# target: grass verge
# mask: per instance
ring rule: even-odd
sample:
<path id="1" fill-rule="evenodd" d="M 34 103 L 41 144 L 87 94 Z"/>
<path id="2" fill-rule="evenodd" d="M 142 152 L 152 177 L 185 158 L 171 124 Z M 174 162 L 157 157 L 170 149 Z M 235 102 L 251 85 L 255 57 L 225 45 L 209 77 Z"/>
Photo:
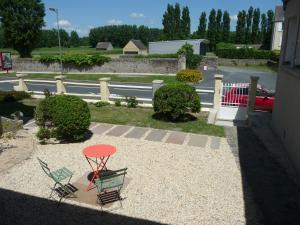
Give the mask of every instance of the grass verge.
<path id="1" fill-rule="evenodd" d="M 118 107 L 110 105 L 99 108 L 90 103 L 89 106 L 93 122 L 109 123 L 112 124 L 129 125 L 141 127 L 148 127 L 152 128 L 186 132 L 193 133 L 211 135 L 215 136 L 224 137 L 225 135 L 224 127 L 207 124 L 207 115 L 200 113 L 196 115 L 197 119 L 192 121 L 184 122 L 175 122 L 177 123 L 163 121 L 153 118 L 154 113 L 153 109 L 145 108 L 136 108 Z M 38 104 L 39 100 L 33 99 L 27 99 L 17 102 L 0 102 L 0 115 L 9 117 L 11 113 L 14 113 L 15 111 L 19 111 L 23 112 L 26 117 L 33 117 L 34 113 L 34 107 Z"/>

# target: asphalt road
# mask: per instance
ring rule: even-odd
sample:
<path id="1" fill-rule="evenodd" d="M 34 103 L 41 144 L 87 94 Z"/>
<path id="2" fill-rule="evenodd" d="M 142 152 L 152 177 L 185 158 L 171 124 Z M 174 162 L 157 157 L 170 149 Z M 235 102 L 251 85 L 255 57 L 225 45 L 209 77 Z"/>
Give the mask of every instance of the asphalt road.
<path id="1" fill-rule="evenodd" d="M 258 71 L 252 70 L 239 69 L 231 67 L 220 67 L 218 71 L 206 71 L 204 75 L 204 80 L 199 84 L 195 87 L 201 89 L 214 90 L 214 75 L 218 73 L 224 75 L 224 82 L 233 83 L 249 83 L 251 76 L 259 76 L 259 84 L 270 90 L 274 91 L 276 84 L 276 75 Z M 152 90 L 142 90 L 134 88 L 124 88 L 114 87 L 110 89 L 110 93 L 123 96 L 135 96 L 139 98 L 152 98 Z M 66 91 L 70 93 L 87 94 L 99 94 L 100 92 L 99 87 L 95 87 L 85 86 L 73 84 L 72 85 L 68 84 L 66 87 Z M 47 89 L 51 92 L 56 92 L 56 84 L 42 83 L 32 83 L 27 83 L 29 90 L 40 91 Z M 213 94 L 209 94 L 201 93 L 200 96 L 202 102 L 213 103 Z M 9 83 L 0 83 L 0 89 L 7 90 L 12 90 L 15 84 Z M 131 83 L 126 83 L 129 85 L 136 85 L 151 86 L 151 84 Z M 0 80 L 9 80 L 13 78 L 0 78 Z M 115 82 L 111 84 L 119 84 Z M 90 80 L 89 83 L 93 83 Z M 97 82 L 94 83 L 98 84 Z"/>

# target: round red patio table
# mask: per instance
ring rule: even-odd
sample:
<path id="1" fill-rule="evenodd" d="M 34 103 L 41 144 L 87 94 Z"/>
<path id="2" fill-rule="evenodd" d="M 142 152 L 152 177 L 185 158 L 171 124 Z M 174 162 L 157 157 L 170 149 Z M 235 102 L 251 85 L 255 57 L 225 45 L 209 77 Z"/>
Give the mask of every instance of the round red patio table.
<path id="1" fill-rule="evenodd" d="M 95 179 L 100 177 L 100 172 L 103 170 L 107 170 L 106 165 L 107 162 L 111 155 L 113 155 L 116 151 L 116 147 L 110 145 L 102 144 L 96 144 L 98 145 L 93 145 L 88 147 L 83 150 L 83 153 L 87 160 L 93 171 L 93 176 L 88 186 L 87 187 L 87 191 L 89 191 Z M 94 168 L 93 166 L 92 164 L 94 164 Z"/>

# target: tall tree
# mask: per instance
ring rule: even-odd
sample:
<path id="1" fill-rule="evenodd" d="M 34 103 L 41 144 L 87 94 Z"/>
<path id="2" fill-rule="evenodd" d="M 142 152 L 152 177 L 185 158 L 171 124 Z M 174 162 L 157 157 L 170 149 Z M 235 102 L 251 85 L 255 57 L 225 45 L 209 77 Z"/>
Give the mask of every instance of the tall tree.
<path id="1" fill-rule="evenodd" d="M 74 47 L 78 47 L 80 44 L 80 39 L 77 32 L 75 31 L 71 31 L 70 38 L 70 45 Z"/>
<path id="2" fill-rule="evenodd" d="M 163 22 L 162 20 L 163 27 L 163 31 L 164 39 L 168 40 L 173 38 L 175 29 L 174 13 L 175 10 L 173 6 L 174 5 L 168 4 L 167 9 L 163 16 Z"/>
<path id="3" fill-rule="evenodd" d="M 247 44 L 251 44 L 252 40 L 252 33 L 251 35 L 252 29 L 253 16 L 253 12 L 254 10 L 252 6 L 251 6 L 248 11 L 247 15 L 246 16 L 246 24 L 245 39 L 245 43 Z"/>
<path id="4" fill-rule="evenodd" d="M 181 11 L 179 3 L 176 3 L 174 9 L 174 34 L 173 39 L 180 39 L 181 35 L 182 35 L 181 24 Z"/>
<path id="5" fill-rule="evenodd" d="M 225 11 L 223 15 L 222 30 L 222 41 L 227 43 L 228 42 L 230 41 L 230 22 L 231 24 L 230 13 L 229 15 L 228 11 Z"/>
<path id="6" fill-rule="evenodd" d="M 4 30 L 2 26 L 1 25 L 0 23 L 0 48 L 4 48 L 5 46 L 4 39 L 5 41 L 4 34 Z"/>
<path id="7" fill-rule="evenodd" d="M 260 35 L 260 39 L 259 37 L 260 41 L 258 42 L 263 43 L 264 43 L 265 37 L 266 39 L 267 29 L 267 18 L 265 13 L 263 13 L 261 17 L 261 24 Z"/>
<path id="8" fill-rule="evenodd" d="M 181 24 L 182 38 L 188 38 L 190 36 L 191 28 L 191 22 L 189 9 L 187 6 L 183 8 L 182 13 Z"/>
<path id="9" fill-rule="evenodd" d="M 263 44 L 264 49 L 269 50 L 271 49 L 271 43 L 273 30 L 274 22 L 274 11 L 272 10 L 268 10 L 267 15 L 267 20 L 266 33 Z"/>
<path id="10" fill-rule="evenodd" d="M 216 10 L 214 9 L 212 9 L 210 13 L 208 26 L 207 35 L 208 40 L 209 38 L 210 44 L 210 50 L 215 50 L 216 44 Z"/>
<path id="11" fill-rule="evenodd" d="M 31 57 L 31 52 L 37 45 L 39 41 L 39 37 L 41 34 L 41 28 L 43 27 L 44 23 L 45 10 L 44 5 L 41 0 L 0 0 L 0 15 L 2 16 L 1 21 L 3 25 L 5 38 L 8 42 L 14 49 L 18 51 L 21 57 Z"/>
<path id="12" fill-rule="evenodd" d="M 245 33 L 246 17 L 246 12 L 245 10 L 238 12 L 238 17 L 236 29 L 236 43 L 239 44 L 244 44 L 245 42 Z"/>
<path id="13" fill-rule="evenodd" d="M 200 39 L 201 38 L 206 38 L 206 33 L 207 23 L 206 12 L 202 12 L 199 20 L 199 24 L 198 28 L 197 33 Z"/>
<path id="14" fill-rule="evenodd" d="M 258 8 L 257 7 L 254 11 L 253 17 L 252 34 L 252 43 L 254 44 L 258 44 L 260 42 L 259 39 L 259 32 L 260 16 L 260 9 Z"/>
<path id="15" fill-rule="evenodd" d="M 221 9 L 218 9 L 216 17 L 216 43 L 219 43 L 222 39 L 222 13 Z"/>

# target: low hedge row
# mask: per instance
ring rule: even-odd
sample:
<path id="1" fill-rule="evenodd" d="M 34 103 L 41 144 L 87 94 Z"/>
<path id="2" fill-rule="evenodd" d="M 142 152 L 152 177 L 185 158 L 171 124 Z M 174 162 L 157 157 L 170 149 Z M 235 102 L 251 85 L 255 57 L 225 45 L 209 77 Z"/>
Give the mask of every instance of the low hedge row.
<path id="1" fill-rule="evenodd" d="M 251 48 L 242 48 L 238 49 L 232 48 L 233 49 L 227 48 L 223 48 L 225 49 L 217 49 L 216 51 L 216 55 L 221 58 L 238 59 L 268 59 L 276 61 L 279 61 L 280 54 L 276 52 L 272 51 L 263 50 L 259 50 Z"/>
<path id="2" fill-rule="evenodd" d="M 180 81 L 180 82 L 197 83 L 201 80 L 203 79 L 203 73 L 198 70 L 188 69 L 184 70 L 182 70 L 177 73 L 176 76 L 176 80 Z"/>
<path id="3" fill-rule="evenodd" d="M 65 63 L 70 64 L 81 67 L 88 66 L 98 65 L 100 66 L 107 62 L 108 62 L 112 59 L 98 54 L 96 55 L 75 54 L 68 54 L 62 56 L 62 62 Z M 44 55 L 46 56 L 40 56 L 42 57 L 38 60 L 41 62 L 46 63 L 60 62 L 60 56 L 56 55 Z"/>

